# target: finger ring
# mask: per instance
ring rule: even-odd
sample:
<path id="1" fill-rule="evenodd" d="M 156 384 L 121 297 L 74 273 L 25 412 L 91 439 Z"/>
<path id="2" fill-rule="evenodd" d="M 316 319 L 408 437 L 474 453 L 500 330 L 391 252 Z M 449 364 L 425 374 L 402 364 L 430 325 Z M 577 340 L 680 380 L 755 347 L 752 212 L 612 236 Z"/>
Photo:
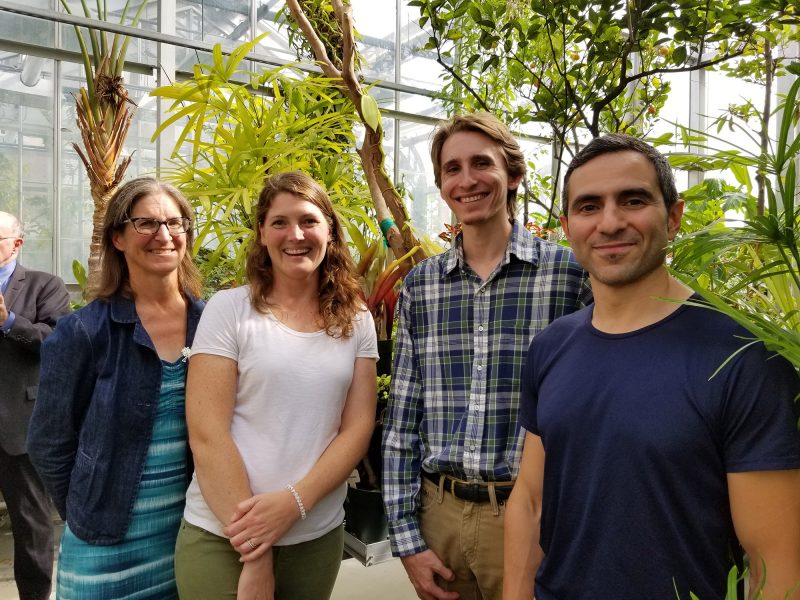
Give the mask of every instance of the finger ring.
<path id="1" fill-rule="evenodd" d="M 248 538 L 246 541 L 252 552 L 253 551 L 257 548 L 257 547 L 256 543 L 255 545 L 252 538 Z"/>

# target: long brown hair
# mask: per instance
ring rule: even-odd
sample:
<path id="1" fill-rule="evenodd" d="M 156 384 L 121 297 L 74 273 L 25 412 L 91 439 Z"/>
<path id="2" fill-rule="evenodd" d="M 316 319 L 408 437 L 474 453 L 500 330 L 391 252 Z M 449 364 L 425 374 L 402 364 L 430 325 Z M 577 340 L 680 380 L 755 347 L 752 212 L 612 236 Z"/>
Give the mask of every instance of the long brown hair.
<path id="1" fill-rule="evenodd" d="M 118 188 L 109 202 L 102 229 L 101 270 L 99 281 L 89 290 L 89 298 L 110 299 L 113 295 L 131 295 L 128 269 L 124 254 L 113 245 L 113 234 L 123 229 L 134 205 L 144 197 L 164 193 L 174 200 L 182 215 L 190 220 L 191 225 L 186 234 L 186 251 L 177 271 L 180 289 L 197 298 L 201 295 L 201 276 L 192 259 L 191 252 L 193 241 L 194 216 L 190 203 L 174 186 L 151 177 L 140 177 L 129 181 Z"/>
<path id="2" fill-rule="evenodd" d="M 249 248 L 246 265 L 246 275 L 251 288 L 251 303 L 257 311 L 265 313 L 270 309 L 266 298 L 274 283 L 273 266 L 267 250 L 260 242 L 260 227 L 264 222 L 276 196 L 281 193 L 288 193 L 311 203 L 321 210 L 329 226 L 331 238 L 327 246 L 327 250 L 319 269 L 319 296 L 320 314 L 326 333 L 333 337 L 350 337 L 353 332 L 353 321 L 363 304 L 353 262 L 345 240 L 343 228 L 325 189 L 305 173 L 294 171 L 274 175 L 267 180 L 259 196 L 256 212 L 255 234 Z"/>

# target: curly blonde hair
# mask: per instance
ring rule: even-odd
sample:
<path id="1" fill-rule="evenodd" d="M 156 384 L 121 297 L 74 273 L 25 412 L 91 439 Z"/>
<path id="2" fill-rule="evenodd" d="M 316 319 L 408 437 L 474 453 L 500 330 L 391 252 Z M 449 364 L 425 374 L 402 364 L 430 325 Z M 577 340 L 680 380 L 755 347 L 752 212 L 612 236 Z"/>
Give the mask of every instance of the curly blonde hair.
<path id="1" fill-rule="evenodd" d="M 255 234 L 248 251 L 246 266 L 246 276 L 251 288 L 251 303 L 258 312 L 266 313 L 270 309 L 266 298 L 275 282 L 272 263 L 266 248 L 260 242 L 260 227 L 264 222 L 276 196 L 281 193 L 289 193 L 318 207 L 328 223 L 331 238 L 327 246 L 327 250 L 319 269 L 319 311 L 326 333 L 333 337 L 350 337 L 353 333 L 353 321 L 364 306 L 354 264 L 347 246 L 342 226 L 325 189 L 305 173 L 294 171 L 274 175 L 267 180 L 260 194 L 256 208 Z"/>

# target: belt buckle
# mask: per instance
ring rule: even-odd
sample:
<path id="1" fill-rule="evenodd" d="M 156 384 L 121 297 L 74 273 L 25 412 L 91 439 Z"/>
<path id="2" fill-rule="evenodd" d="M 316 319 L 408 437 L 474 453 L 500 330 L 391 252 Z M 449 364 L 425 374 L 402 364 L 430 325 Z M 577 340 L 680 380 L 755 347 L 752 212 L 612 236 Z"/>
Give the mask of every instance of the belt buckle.
<path id="1" fill-rule="evenodd" d="M 456 496 L 466 501 L 477 503 L 485 502 L 488 498 L 488 490 L 484 491 L 479 483 L 461 483 L 460 488 L 461 496 Z"/>

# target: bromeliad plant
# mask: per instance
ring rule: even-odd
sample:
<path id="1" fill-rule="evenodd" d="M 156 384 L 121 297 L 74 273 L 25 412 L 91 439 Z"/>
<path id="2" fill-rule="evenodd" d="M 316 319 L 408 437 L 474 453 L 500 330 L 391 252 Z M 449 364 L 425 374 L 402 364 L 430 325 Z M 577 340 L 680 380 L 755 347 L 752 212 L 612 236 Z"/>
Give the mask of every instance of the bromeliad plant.
<path id="1" fill-rule="evenodd" d="M 778 139 L 770 141 L 765 152 L 755 153 L 733 146 L 717 135 L 684 130 L 684 136 L 692 136 L 692 144 L 706 149 L 709 154 L 677 156 L 670 158 L 675 166 L 697 169 L 730 168 L 743 188 L 746 202 L 739 202 L 745 219 L 735 223 L 723 218 L 700 230 L 682 237 L 674 245 L 673 271 L 704 298 L 704 304 L 728 315 L 747 329 L 770 349 L 782 354 L 800 370 L 800 225 L 800 210 L 796 166 L 800 153 L 800 138 L 791 139 L 790 134 L 798 120 L 800 80 L 796 80 L 782 104 L 782 117 L 778 127 Z M 765 188 L 766 201 L 763 212 L 759 211 L 757 199 L 752 194 L 751 172 L 759 173 Z M 735 123 L 740 130 L 754 137 L 745 124 Z M 794 64 L 787 70 L 800 75 L 800 65 Z M 722 143 L 722 149 L 711 147 Z"/>
<path id="2" fill-rule="evenodd" d="M 392 256 L 388 251 L 388 247 L 383 238 L 375 240 L 361 253 L 357 268 L 357 273 L 361 281 L 367 307 L 375 320 L 379 340 L 392 340 L 392 328 L 398 296 L 398 289 L 403 279 L 410 269 L 408 262 L 420 246 L 428 257 L 442 252 L 444 248 L 426 236 L 417 234 L 419 245 L 404 255 L 392 260 Z"/>

